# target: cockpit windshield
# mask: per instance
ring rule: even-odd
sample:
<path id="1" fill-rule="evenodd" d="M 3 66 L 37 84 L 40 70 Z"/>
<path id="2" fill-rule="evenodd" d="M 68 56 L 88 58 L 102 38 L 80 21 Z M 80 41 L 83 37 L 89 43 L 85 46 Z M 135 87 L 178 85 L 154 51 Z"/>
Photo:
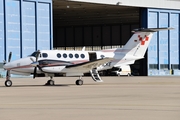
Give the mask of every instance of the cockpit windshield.
<path id="1" fill-rule="evenodd" d="M 38 54 L 37 50 L 36 52 L 34 52 L 30 55 L 28 56 L 31 56 L 36 57 Z M 41 55 L 40 56 L 41 58 Z"/>

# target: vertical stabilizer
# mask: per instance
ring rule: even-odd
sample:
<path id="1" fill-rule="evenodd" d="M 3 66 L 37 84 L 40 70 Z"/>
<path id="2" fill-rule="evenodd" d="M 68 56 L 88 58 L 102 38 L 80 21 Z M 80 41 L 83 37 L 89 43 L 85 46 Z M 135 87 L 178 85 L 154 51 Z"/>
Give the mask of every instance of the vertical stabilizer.
<path id="1" fill-rule="evenodd" d="M 168 30 L 173 28 L 150 28 L 148 29 L 136 29 L 133 31 L 134 33 L 130 39 L 123 48 L 123 51 L 127 52 L 126 53 L 126 54 L 136 56 L 142 58 L 143 58 L 146 51 L 152 38 L 153 33 L 161 30 Z"/>
<path id="2" fill-rule="evenodd" d="M 124 51 L 127 51 L 127 54 L 135 56 L 143 57 L 147 49 L 152 37 L 153 33 L 151 32 L 137 32 L 133 34 L 133 35 L 127 43 L 123 48 Z"/>

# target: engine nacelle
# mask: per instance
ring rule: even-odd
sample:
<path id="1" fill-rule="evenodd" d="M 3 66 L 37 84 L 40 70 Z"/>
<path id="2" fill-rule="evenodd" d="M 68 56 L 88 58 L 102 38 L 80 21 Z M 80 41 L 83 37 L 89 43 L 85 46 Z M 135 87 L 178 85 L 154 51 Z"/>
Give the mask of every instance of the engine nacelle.
<path id="1" fill-rule="evenodd" d="M 60 70 L 61 72 L 63 68 L 64 70 L 65 66 L 54 66 L 52 67 L 43 67 L 42 70 L 43 72 L 52 73 L 60 73 Z"/>

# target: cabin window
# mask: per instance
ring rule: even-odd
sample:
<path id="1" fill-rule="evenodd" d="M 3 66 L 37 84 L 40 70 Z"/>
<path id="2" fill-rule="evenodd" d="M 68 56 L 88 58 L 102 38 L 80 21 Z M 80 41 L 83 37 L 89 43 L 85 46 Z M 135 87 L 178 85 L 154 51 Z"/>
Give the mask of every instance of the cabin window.
<path id="1" fill-rule="evenodd" d="M 58 58 L 61 58 L 61 54 L 59 52 L 57 55 Z"/>
<path id="2" fill-rule="evenodd" d="M 44 58 L 48 57 L 48 54 L 46 53 L 42 53 L 42 55 Z"/>
<path id="3" fill-rule="evenodd" d="M 67 58 L 67 54 L 64 53 L 63 56 L 65 58 Z"/>
<path id="4" fill-rule="evenodd" d="M 73 58 L 73 54 L 69 54 L 69 58 Z"/>
<path id="5" fill-rule="evenodd" d="M 85 55 L 83 54 L 81 54 L 81 58 L 85 58 Z"/>
<path id="6" fill-rule="evenodd" d="M 79 55 L 77 54 L 75 54 L 75 58 L 79 58 Z"/>

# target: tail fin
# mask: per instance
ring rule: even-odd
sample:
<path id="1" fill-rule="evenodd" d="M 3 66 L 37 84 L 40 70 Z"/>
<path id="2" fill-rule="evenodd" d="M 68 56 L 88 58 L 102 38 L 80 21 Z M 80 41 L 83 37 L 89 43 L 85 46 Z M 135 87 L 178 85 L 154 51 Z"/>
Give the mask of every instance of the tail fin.
<path id="1" fill-rule="evenodd" d="M 174 28 L 149 28 L 147 29 L 136 29 L 131 32 L 134 32 L 133 36 L 130 39 L 123 48 L 123 51 L 126 51 L 126 54 L 135 56 L 140 57 L 142 57 L 143 58 L 146 51 L 148 47 L 152 37 L 153 33 L 161 30 L 169 30 Z"/>

